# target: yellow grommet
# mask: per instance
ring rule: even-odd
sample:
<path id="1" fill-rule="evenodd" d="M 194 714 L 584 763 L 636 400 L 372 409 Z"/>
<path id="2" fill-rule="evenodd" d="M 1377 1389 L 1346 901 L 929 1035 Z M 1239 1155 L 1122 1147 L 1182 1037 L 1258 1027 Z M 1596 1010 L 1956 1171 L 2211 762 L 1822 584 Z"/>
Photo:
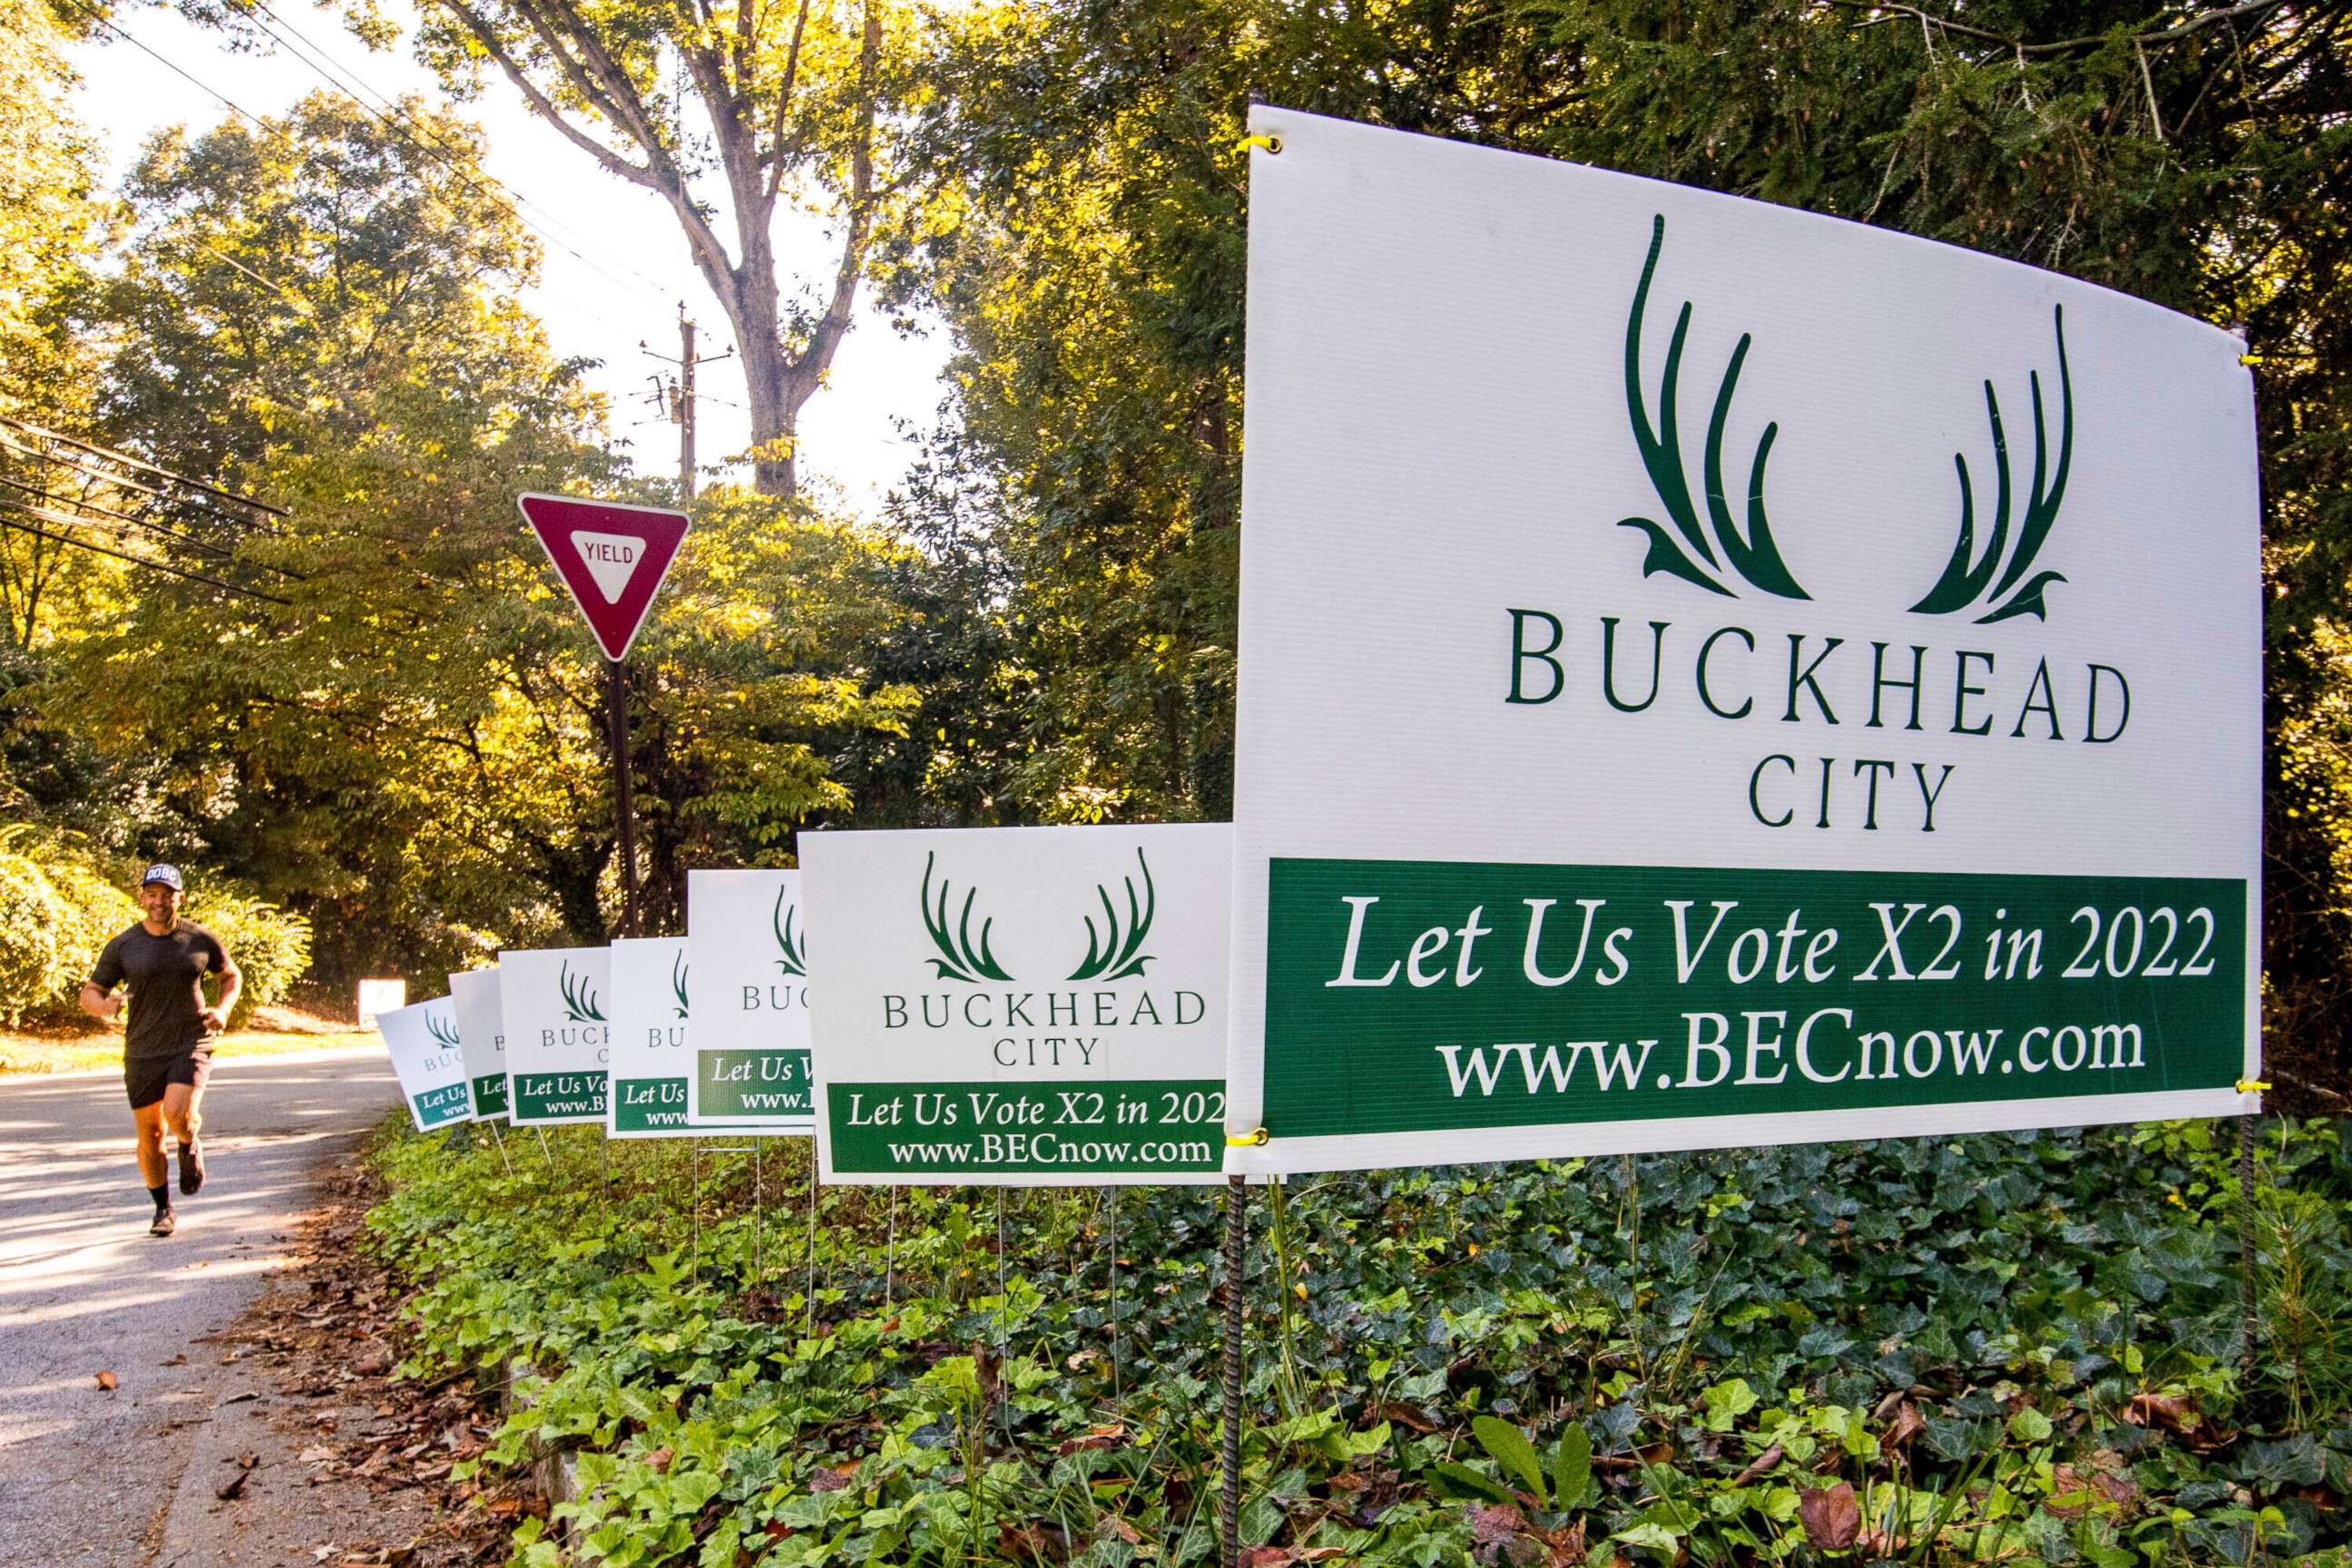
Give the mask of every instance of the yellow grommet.
<path id="1" fill-rule="evenodd" d="M 2235 1085 L 2236 1092 L 2242 1094 L 2270 1090 L 2273 1087 L 2269 1081 L 2250 1079 L 2241 1079 Z"/>
<path id="2" fill-rule="evenodd" d="M 1269 1140 L 1269 1135 L 1265 1129 L 1260 1128 L 1243 1135 L 1227 1135 L 1225 1142 L 1228 1147 L 1243 1147 L 1265 1145 Z"/>
<path id="3" fill-rule="evenodd" d="M 2264 356 L 2258 354 L 2242 354 L 2237 362 L 2243 365 L 2258 365 L 2265 363 Z"/>
<path id="4" fill-rule="evenodd" d="M 1270 154 L 1279 154 L 1284 148 L 1280 138 L 1268 135 L 1253 135 L 1244 139 L 1239 145 L 1242 150 L 1262 149 Z"/>

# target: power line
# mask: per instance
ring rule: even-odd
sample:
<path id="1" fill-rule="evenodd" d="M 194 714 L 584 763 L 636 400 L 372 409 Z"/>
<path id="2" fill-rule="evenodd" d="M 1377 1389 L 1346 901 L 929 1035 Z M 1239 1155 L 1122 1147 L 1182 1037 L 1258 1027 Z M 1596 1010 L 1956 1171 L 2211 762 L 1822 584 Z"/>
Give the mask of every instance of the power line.
<path id="1" fill-rule="evenodd" d="M 31 484 L 0 475 L 0 484 L 56 504 L 76 508 L 107 521 L 178 540 L 214 558 L 246 564 L 295 581 L 307 581 L 303 574 L 266 562 L 246 560 L 233 550 L 167 524 L 107 509 L 89 500 L 58 494 Z M 68 521 L 67 516 L 51 514 L 49 520 L 61 522 Z"/>
<path id="2" fill-rule="evenodd" d="M 560 220 L 468 160 L 462 163 L 410 111 L 347 67 L 336 62 L 327 52 L 260 0 L 243 0 L 253 26 L 284 47 L 325 83 L 367 114 L 450 170 L 479 194 L 504 205 L 512 218 L 617 286 L 652 300 L 656 299 L 604 267 L 572 245 L 524 216 L 521 208 L 527 205 L 561 228 Z M 416 129 L 415 133 L 361 98 L 349 84 L 354 84 Z M 278 24 L 277 28 L 252 16 L 257 10 Z M 659 290 L 661 285 L 639 273 L 646 283 Z M 637 269 L 623 261 L 631 272 Z"/>
<path id="3" fill-rule="evenodd" d="M 0 426 L 12 427 L 110 462 L 119 463 L 216 499 L 277 518 L 291 516 L 286 509 L 265 503 L 122 452 L 57 432 L 15 416 L 0 415 Z M 222 520 L 242 527 L 257 528 L 273 534 L 282 532 L 264 521 L 227 516 Z M 163 497 L 164 492 L 99 472 L 97 476 Z M 26 455 L 65 461 L 51 455 L 26 451 Z M 0 437 L 0 444 L 16 445 Z M 97 472 L 83 468 L 78 471 Z"/>
<path id="4" fill-rule="evenodd" d="M 323 79 L 331 71 L 334 77 L 351 81 L 410 124 L 436 147 L 448 148 L 410 109 L 373 85 L 352 68 L 338 61 L 320 46 L 261 0 L 244 0 L 247 4 L 267 16 L 285 30 L 283 35 L 265 26 L 261 29 L 286 46 Z M 448 159 L 448 165 L 462 176 L 478 175 L 507 199 L 515 218 L 624 288 L 635 288 L 624 280 L 612 276 L 587 257 L 557 240 L 555 237 L 523 217 L 519 208 L 528 207 L 582 245 L 592 243 L 551 212 L 485 169 L 475 160 L 467 156 L 464 165 Z M 666 286 L 629 262 L 616 258 L 617 263 L 658 293 L 667 293 Z M 295 40 L 308 47 L 310 58 L 306 58 Z M 656 296 L 641 293 L 641 297 L 652 300 Z M 349 89 L 340 89 L 357 100 Z"/>
<path id="5" fill-rule="evenodd" d="M 291 607 L 289 600 L 201 574 L 183 570 L 31 525 L 0 518 L 0 527 L 122 561 L 132 565 L 183 579 L 220 588 L 237 595 Z M 50 516 L 41 510 L 0 498 L 0 507 L 20 511 L 37 517 Z"/>
<path id="6" fill-rule="evenodd" d="M 258 129 L 267 123 L 264 118 L 247 110 L 163 55 L 91 5 L 89 0 L 70 0 L 80 9 L 110 32 L 138 48 Z M 517 211 L 512 201 L 493 192 L 482 191 L 484 195 L 502 203 L 515 221 L 620 288 L 651 300 L 653 297 L 599 265 L 574 247 L 548 234 Z M 433 149 L 425 146 L 331 79 L 319 67 L 288 45 L 289 49 L 310 69 L 360 109 L 385 123 L 422 151 L 433 155 Z M 551 294 L 571 309 L 593 318 L 602 315 L 603 310 L 551 290 Z M 482 189 L 462 167 L 448 165 L 478 191 Z M 274 38 L 278 36 L 266 27 L 259 28 Z M 270 287 L 282 289 L 282 285 L 269 284 Z M 448 159 L 441 158 L 441 162 L 448 164 Z"/>

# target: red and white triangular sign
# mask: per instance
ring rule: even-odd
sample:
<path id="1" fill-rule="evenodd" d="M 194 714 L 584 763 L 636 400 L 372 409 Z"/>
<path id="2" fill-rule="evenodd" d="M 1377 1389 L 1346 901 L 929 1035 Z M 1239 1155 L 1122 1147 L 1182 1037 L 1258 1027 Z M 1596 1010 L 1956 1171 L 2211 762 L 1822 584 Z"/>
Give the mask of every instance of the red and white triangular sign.
<path id="1" fill-rule="evenodd" d="M 687 514 L 675 510 L 541 494 L 520 495 L 520 508 L 591 627 L 609 660 L 624 659 L 668 570 L 690 521 Z"/>

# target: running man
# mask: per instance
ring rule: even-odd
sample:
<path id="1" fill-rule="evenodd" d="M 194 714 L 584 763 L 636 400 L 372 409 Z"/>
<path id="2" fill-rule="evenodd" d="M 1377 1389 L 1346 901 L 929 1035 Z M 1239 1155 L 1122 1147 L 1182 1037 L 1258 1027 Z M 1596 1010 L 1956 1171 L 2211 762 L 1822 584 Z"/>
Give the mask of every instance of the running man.
<path id="1" fill-rule="evenodd" d="M 176 868 L 160 863 L 146 869 L 138 896 L 143 919 L 108 942 L 79 994 L 80 1005 L 89 1015 L 110 1022 L 121 1013 L 124 1002 L 110 994 L 127 980 L 129 1012 L 124 1054 L 126 1085 L 136 1124 L 136 1158 L 155 1209 L 150 1235 L 169 1237 L 177 1225 L 169 1192 L 164 1137 L 167 1126 L 178 1143 L 180 1192 L 193 1195 L 203 1184 L 200 1100 L 209 1071 L 213 1038 L 223 1031 L 241 988 L 241 975 L 214 933 L 177 916 L 184 888 Z M 208 972 L 220 977 L 217 1005 L 205 1005 L 202 979 Z"/>

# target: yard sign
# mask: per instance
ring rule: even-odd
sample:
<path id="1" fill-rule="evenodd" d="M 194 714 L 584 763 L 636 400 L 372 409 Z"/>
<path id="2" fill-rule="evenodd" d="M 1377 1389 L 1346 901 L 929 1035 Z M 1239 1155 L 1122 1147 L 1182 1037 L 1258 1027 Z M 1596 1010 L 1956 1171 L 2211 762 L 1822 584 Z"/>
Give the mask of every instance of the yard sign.
<path id="1" fill-rule="evenodd" d="M 1215 825 L 818 834 L 802 839 L 808 905 L 822 941 L 813 951 L 813 1023 L 821 1173 L 826 1182 L 1049 1185 L 1215 1182 L 1222 1162 L 1231 829 Z"/>
<path id="2" fill-rule="evenodd" d="M 499 958 L 499 990 L 510 1081 L 510 1120 L 517 1126 L 576 1122 L 603 1122 L 605 1119 L 609 1064 L 611 973 L 609 948 L 503 951 Z"/>
<path id="3" fill-rule="evenodd" d="M 493 967 L 448 974 L 449 996 L 478 1119 L 507 1118 L 509 1107 L 509 1084 L 503 1018 L 500 1008 L 498 969 Z"/>
<path id="4" fill-rule="evenodd" d="M 806 1134 L 813 1129 L 809 1081 L 808 923 L 800 907 L 800 873 L 795 870 L 689 870 L 688 877 L 689 956 L 702 1004 L 693 1030 L 689 1125 L 740 1133 Z"/>
<path id="5" fill-rule="evenodd" d="M 620 938 L 612 942 L 611 1078 L 605 1114 L 608 1135 L 623 1138 L 694 1135 L 686 1120 L 688 1084 L 692 1066 L 688 1045 L 688 945 L 685 938 Z"/>
<path id="6" fill-rule="evenodd" d="M 379 1012 L 373 1020 L 385 1046 L 416 1130 L 420 1132 L 473 1119 L 474 1113 L 454 1015 L 447 998 Z"/>
<path id="7" fill-rule="evenodd" d="M 2249 1110 L 2234 1082 L 2255 1076 L 2261 610 L 2252 387 L 2231 335 L 2137 300 L 1960 249 L 1757 202 L 1279 110 L 1256 110 L 1252 173 L 1238 741 L 1232 1131 L 1268 1140 L 1234 1153 L 1236 1171 L 1299 1171 L 2084 1123 Z"/>

